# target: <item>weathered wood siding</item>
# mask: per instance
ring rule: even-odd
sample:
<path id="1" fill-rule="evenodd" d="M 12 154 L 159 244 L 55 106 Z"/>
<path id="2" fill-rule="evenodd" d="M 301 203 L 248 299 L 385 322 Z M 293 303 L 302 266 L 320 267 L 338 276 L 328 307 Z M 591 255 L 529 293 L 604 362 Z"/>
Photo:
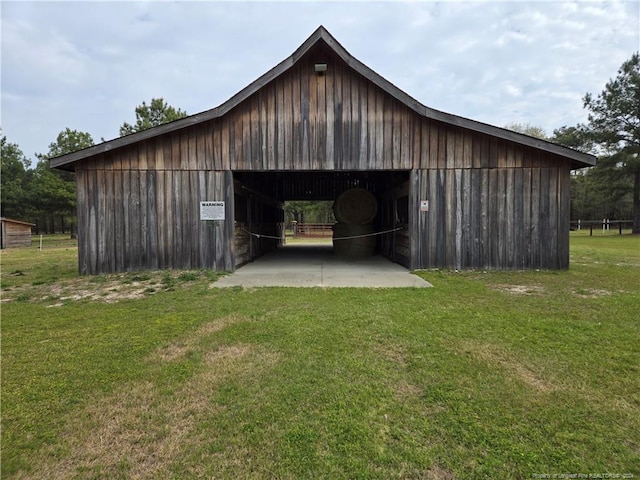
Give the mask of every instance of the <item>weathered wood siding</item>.
<path id="1" fill-rule="evenodd" d="M 234 253 L 232 248 L 233 228 L 233 181 L 229 172 L 149 170 L 77 169 L 76 174 L 78 202 L 79 272 L 85 274 L 171 268 L 208 268 L 221 271 L 234 269 Z M 226 221 L 201 221 L 199 208 L 200 201 L 226 199 Z"/>
<path id="2" fill-rule="evenodd" d="M 567 269 L 569 262 L 569 168 L 559 166 L 530 166 L 525 168 L 476 169 L 466 168 L 419 170 L 412 172 L 412 203 L 429 200 L 429 212 L 420 212 L 417 208 L 412 211 L 412 268 L 499 269 Z"/>

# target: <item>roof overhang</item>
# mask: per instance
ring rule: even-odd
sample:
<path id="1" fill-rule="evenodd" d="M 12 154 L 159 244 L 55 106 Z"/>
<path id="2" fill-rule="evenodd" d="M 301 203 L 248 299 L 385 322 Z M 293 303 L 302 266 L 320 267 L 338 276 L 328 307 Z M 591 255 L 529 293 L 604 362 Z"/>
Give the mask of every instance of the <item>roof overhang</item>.
<path id="1" fill-rule="evenodd" d="M 196 125 L 222 116 L 293 66 L 302 57 L 321 40 L 350 67 L 390 95 L 424 117 L 458 127 L 485 134 L 561 156 L 571 160 L 571 169 L 577 169 L 596 165 L 596 157 L 591 155 L 550 142 L 505 129 L 433 109 L 422 104 L 382 77 L 348 53 L 324 27 L 320 26 L 294 53 L 218 107 L 146 130 L 108 141 L 65 155 L 50 159 L 50 167 L 73 171 L 76 162 L 132 144 Z"/>

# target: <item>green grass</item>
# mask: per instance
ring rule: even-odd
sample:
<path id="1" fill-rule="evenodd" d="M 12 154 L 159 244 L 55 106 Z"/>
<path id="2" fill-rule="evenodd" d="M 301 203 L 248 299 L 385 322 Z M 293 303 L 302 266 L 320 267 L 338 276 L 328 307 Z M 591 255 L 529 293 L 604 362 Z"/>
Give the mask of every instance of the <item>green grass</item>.
<path id="1" fill-rule="evenodd" d="M 211 272 L 149 272 L 76 278 L 75 250 L 62 248 L 40 255 L 28 249 L 2 252 L 2 478 L 531 478 L 535 474 L 640 474 L 640 238 L 632 235 L 591 237 L 572 234 L 570 270 L 557 272 L 419 272 L 436 286 L 431 289 L 210 289 L 218 275 Z"/>

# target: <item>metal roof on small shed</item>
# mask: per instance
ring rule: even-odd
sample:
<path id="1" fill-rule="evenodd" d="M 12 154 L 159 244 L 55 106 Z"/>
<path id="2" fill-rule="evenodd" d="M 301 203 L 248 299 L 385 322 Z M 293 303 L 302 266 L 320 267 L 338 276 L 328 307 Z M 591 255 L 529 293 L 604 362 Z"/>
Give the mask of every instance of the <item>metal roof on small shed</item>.
<path id="1" fill-rule="evenodd" d="M 570 159 L 572 170 L 596 165 L 596 157 L 557 144 L 505 129 L 430 108 L 410 96 L 352 56 L 324 27 L 320 26 L 294 53 L 218 107 L 143 131 L 101 143 L 97 145 L 65 155 L 50 159 L 50 167 L 74 171 L 75 162 L 109 151 L 195 125 L 223 116 L 236 106 L 289 69 L 314 46 L 319 42 L 323 42 L 350 67 L 390 95 L 424 117 L 541 150 Z"/>

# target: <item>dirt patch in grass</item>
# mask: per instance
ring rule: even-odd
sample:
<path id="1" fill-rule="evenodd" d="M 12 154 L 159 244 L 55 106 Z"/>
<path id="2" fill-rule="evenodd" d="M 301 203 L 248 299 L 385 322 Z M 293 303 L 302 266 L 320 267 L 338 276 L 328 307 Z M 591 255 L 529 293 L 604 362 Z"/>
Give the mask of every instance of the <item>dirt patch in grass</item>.
<path id="1" fill-rule="evenodd" d="M 557 387 L 533 370 L 516 359 L 513 354 L 497 346 L 489 344 L 478 344 L 465 341 L 462 345 L 463 350 L 478 359 L 499 367 L 505 370 L 521 381 L 539 391 L 546 393 L 557 390 Z"/>
<path id="2" fill-rule="evenodd" d="M 23 301 L 48 303 L 47 307 L 61 307 L 70 302 L 87 301 L 106 303 L 114 303 L 126 300 L 137 299 L 163 291 L 173 290 L 179 287 L 185 288 L 205 279 L 209 282 L 211 276 L 217 276 L 211 272 L 199 271 L 150 271 L 85 277 L 52 283 L 25 284 L 11 287 L 2 291 L 2 302 Z"/>
<path id="3" fill-rule="evenodd" d="M 155 351 L 148 359 L 152 361 L 170 362 L 187 356 L 192 351 L 196 349 L 198 345 L 204 338 L 222 330 L 233 324 L 239 323 L 247 320 L 245 317 L 237 315 L 231 315 L 204 324 L 200 327 L 192 334 L 185 338 L 162 347 Z"/>
<path id="4" fill-rule="evenodd" d="M 516 295 L 531 295 L 538 296 L 543 295 L 545 291 L 544 287 L 537 285 L 521 285 L 501 284 L 497 284 L 490 287 L 499 291 Z"/>
<path id="5" fill-rule="evenodd" d="M 244 378 L 248 372 L 258 376 L 275 365 L 280 356 L 254 344 L 223 345 L 222 347 L 203 352 L 204 362 L 201 370 L 182 386 L 168 393 L 152 382 L 145 380 L 127 384 L 111 395 L 93 402 L 83 411 L 67 420 L 65 432 L 57 446 L 41 452 L 32 460 L 33 470 L 27 473 L 23 472 L 16 478 L 29 479 L 90 478 L 128 478 L 149 479 L 170 477 L 170 466 L 199 444 L 197 427 L 204 417 L 210 418 L 225 408 L 215 403 L 213 399 L 215 393 L 226 380 Z"/>
<path id="6" fill-rule="evenodd" d="M 612 294 L 610 291 L 602 289 L 579 289 L 574 292 L 575 296 L 582 298 L 596 298 L 608 296 Z"/>
<path id="7" fill-rule="evenodd" d="M 437 465 L 434 465 L 427 469 L 424 476 L 425 480 L 456 480 L 456 476 L 449 471 Z"/>
<path id="8" fill-rule="evenodd" d="M 406 399 L 420 397 L 424 392 L 422 388 L 406 381 L 407 380 L 401 379 L 396 385 L 394 389 L 394 394 L 396 398 L 401 401 Z"/>
<path id="9" fill-rule="evenodd" d="M 390 342 L 384 342 L 374 346 L 374 351 L 384 358 L 384 359 L 397 365 L 400 367 L 405 368 L 407 365 L 407 360 L 408 356 L 405 347 L 396 343 Z"/>

